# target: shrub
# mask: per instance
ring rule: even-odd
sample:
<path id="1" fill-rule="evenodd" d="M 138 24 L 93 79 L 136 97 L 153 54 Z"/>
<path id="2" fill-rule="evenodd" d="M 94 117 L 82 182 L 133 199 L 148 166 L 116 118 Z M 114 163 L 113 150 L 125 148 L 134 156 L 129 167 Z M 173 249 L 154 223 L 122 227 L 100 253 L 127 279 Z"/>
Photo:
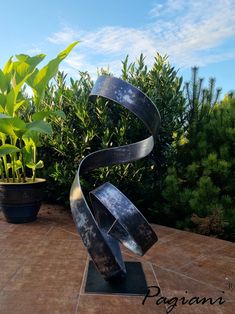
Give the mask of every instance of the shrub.
<path id="1" fill-rule="evenodd" d="M 177 72 L 169 63 L 166 56 L 161 56 L 157 54 L 153 66 L 149 70 L 142 55 L 135 63 L 129 63 L 128 56 L 123 62 L 121 78 L 129 82 L 139 88 L 150 97 L 157 106 L 160 112 L 162 120 L 162 125 L 157 143 L 151 155 L 144 159 L 133 163 L 105 168 L 95 170 L 83 176 L 83 186 L 87 192 L 106 181 L 111 181 L 121 189 L 137 206 L 147 217 L 159 223 L 185 229 L 190 229 L 205 234 L 210 234 L 231 240 L 235 240 L 235 214 L 234 193 L 235 189 L 234 162 L 234 137 L 235 99 L 233 95 L 227 96 L 222 102 L 218 103 L 220 89 L 215 89 L 215 79 L 210 79 L 208 88 L 203 88 L 203 80 L 198 78 L 198 68 L 193 68 L 192 82 L 185 85 L 185 94 L 182 90 L 182 78 L 177 76 Z M 59 73 L 55 81 L 46 90 L 44 105 L 44 110 L 62 110 L 67 117 L 62 121 L 55 117 L 51 117 L 51 121 L 55 134 L 53 138 L 45 137 L 44 146 L 40 152 L 43 159 L 47 160 L 44 171 L 49 183 L 47 193 L 48 200 L 68 203 L 69 191 L 80 161 L 88 153 L 104 148 L 122 145 L 143 139 L 147 134 L 140 121 L 118 105 L 109 104 L 102 99 L 98 99 L 95 104 L 91 103 L 88 97 L 93 84 L 88 72 L 80 72 L 77 80 L 70 78 L 69 84 L 65 74 Z M 101 74 L 113 75 L 101 69 Z"/>
<path id="2" fill-rule="evenodd" d="M 48 187 L 48 200 L 68 202 L 69 190 L 81 159 L 90 152 L 103 148 L 122 145 L 140 140 L 145 137 L 145 128 L 136 118 L 118 105 L 110 105 L 100 99 L 94 104 L 89 101 L 88 96 L 92 87 L 93 83 L 88 73 L 80 73 L 80 78 L 76 80 L 70 79 L 70 84 L 66 84 L 66 75 L 60 72 L 55 82 L 48 87 L 45 97 L 44 107 L 47 111 L 52 107 L 58 110 L 63 110 L 66 115 L 66 119 L 62 123 L 54 117 L 52 122 L 55 136 L 51 139 L 45 137 L 44 149 L 41 150 L 44 160 L 48 160 L 45 164 L 46 174 L 49 182 Z M 162 126 L 157 144 L 151 156 L 135 163 L 98 169 L 83 177 L 85 186 L 87 190 L 91 189 L 107 180 L 112 181 L 138 205 L 146 214 L 153 201 L 160 203 L 161 199 L 160 191 L 165 173 L 173 152 L 171 147 L 173 140 L 171 134 L 179 129 L 184 99 L 181 89 L 182 79 L 177 76 L 177 72 L 169 63 L 166 56 L 162 57 L 157 53 L 153 67 L 149 70 L 145 63 L 143 55 L 134 63 L 129 63 L 127 58 L 123 61 L 123 65 L 121 78 L 129 82 L 139 88 L 153 100 L 159 109 L 162 119 Z M 52 158 L 54 160 L 53 165 L 49 162 Z"/>
<path id="3" fill-rule="evenodd" d="M 231 240 L 235 240 L 235 203 L 234 198 L 235 194 L 235 161 L 234 157 L 235 147 L 235 98 L 231 96 L 227 96 L 222 102 L 218 103 L 207 101 L 188 101 L 190 108 L 186 107 L 185 113 L 188 117 L 180 132 L 175 135 L 175 146 L 177 152 L 175 156 L 174 165 L 168 169 L 168 174 L 164 183 L 163 195 L 165 199 L 164 210 L 170 212 L 169 216 L 171 225 L 183 228 L 191 228 L 201 233 L 208 234 L 213 234 L 220 237 Z"/>

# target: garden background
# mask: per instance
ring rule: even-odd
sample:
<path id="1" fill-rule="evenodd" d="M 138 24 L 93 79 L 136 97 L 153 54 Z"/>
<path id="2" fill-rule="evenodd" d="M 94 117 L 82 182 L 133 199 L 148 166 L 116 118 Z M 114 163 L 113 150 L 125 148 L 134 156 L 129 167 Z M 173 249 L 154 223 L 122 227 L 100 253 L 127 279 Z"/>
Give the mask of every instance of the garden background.
<path id="1" fill-rule="evenodd" d="M 128 164 L 99 169 L 84 176 L 82 183 L 87 192 L 106 181 L 112 182 L 125 193 L 151 222 L 193 231 L 235 241 L 235 173 L 235 98 L 232 91 L 220 100 L 221 89 L 216 88 L 216 81 L 213 77 L 207 82 L 200 78 L 199 68 L 193 67 L 191 82 L 184 83 L 177 70 L 169 62 L 167 57 L 157 54 L 153 65 L 150 69 L 145 63 L 145 59 L 142 54 L 136 62 L 129 62 L 128 57 L 123 61 L 121 78 L 136 86 L 149 96 L 159 109 L 162 119 L 159 137 L 151 155 L 143 160 Z M 63 110 L 66 117 L 51 117 L 54 133 L 53 137 L 44 136 L 43 145 L 38 153 L 45 162 L 42 175 L 47 178 L 47 187 L 44 201 L 68 204 L 70 187 L 81 159 L 89 153 L 99 149 L 127 144 L 144 138 L 141 122 L 116 104 L 108 104 L 100 99 L 94 104 L 88 98 L 93 82 L 88 72 L 80 72 L 77 79 L 67 77 L 66 73 L 59 72 L 56 79 L 47 87 L 42 110 Z M 21 108 L 24 116 L 34 109 L 30 98 L 28 104 Z M 110 71 L 100 69 L 98 74 L 113 75 Z"/>

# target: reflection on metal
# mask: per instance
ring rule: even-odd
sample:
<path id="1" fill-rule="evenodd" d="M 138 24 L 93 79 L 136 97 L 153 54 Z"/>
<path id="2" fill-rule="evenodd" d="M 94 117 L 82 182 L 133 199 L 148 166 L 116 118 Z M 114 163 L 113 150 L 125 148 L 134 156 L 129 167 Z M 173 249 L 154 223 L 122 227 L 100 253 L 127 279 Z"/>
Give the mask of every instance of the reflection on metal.
<path id="1" fill-rule="evenodd" d="M 80 182 L 80 174 L 97 168 L 129 162 L 137 160 L 146 156 L 152 151 L 159 128 L 160 124 L 160 116 L 156 107 L 146 95 L 130 84 L 114 77 L 106 76 L 100 76 L 96 82 L 89 97 L 94 100 L 98 96 L 106 99 L 113 103 L 117 103 L 123 106 L 134 114 L 145 124 L 151 135 L 147 138 L 141 141 L 128 145 L 96 151 L 88 155 L 82 160 L 80 164 L 70 192 L 70 204 L 73 217 L 75 224 L 90 255 L 97 268 L 106 280 L 110 280 L 117 277 L 125 276 L 126 271 L 119 245 L 120 242 L 133 252 L 142 256 L 157 241 L 157 237 L 151 227 L 143 216 L 131 202 L 116 187 L 109 183 L 104 184 L 91 192 L 90 195 L 93 211 L 89 207 L 87 202 L 83 194 Z"/>

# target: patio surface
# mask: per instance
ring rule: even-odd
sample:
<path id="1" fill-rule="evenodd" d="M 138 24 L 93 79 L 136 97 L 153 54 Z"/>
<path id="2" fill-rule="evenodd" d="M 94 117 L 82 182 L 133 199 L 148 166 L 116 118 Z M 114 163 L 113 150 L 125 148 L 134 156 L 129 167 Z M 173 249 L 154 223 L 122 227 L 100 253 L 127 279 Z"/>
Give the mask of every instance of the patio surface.
<path id="1" fill-rule="evenodd" d="M 156 304 L 157 298 L 148 298 L 143 306 L 142 304 L 143 296 L 123 296 L 90 294 L 84 293 L 84 286 L 86 278 L 86 271 L 89 259 L 82 242 L 79 237 L 69 213 L 59 206 L 43 205 L 36 222 L 21 225 L 7 224 L 0 212 L 0 314 L 35 314 L 40 313 L 47 314 L 68 314 L 72 313 L 91 314 L 131 314 L 140 313 L 149 314 L 169 312 L 169 304 Z M 168 300 L 174 297 L 189 299 L 193 297 L 206 297 L 215 300 L 220 296 L 227 302 L 219 306 L 217 302 L 213 305 L 207 303 L 201 304 L 183 305 L 180 301 L 170 313 L 180 314 L 219 313 L 231 314 L 235 313 L 235 244 L 217 239 L 203 236 L 158 225 L 154 226 L 159 240 L 142 259 L 123 249 L 125 261 L 141 261 L 147 281 L 148 286 L 159 286 L 162 296 Z M 156 294 L 156 289 L 151 292 Z"/>

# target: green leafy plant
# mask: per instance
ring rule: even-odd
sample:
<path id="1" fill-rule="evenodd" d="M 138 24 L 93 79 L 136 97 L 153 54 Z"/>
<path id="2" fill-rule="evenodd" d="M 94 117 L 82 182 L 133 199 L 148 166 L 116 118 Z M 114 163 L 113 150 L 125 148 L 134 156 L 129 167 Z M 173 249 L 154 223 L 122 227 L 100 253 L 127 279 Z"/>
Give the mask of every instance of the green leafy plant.
<path id="1" fill-rule="evenodd" d="M 235 241 L 235 193 L 235 184 L 234 175 L 235 171 L 234 152 L 235 127 L 234 123 L 235 119 L 235 99 L 233 94 L 225 96 L 224 100 L 219 103 L 217 98 L 219 89 L 217 89 L 217 93 L 212 98 L 217 99 L 217 103 L 211 102 L 211 98 L 201 101 L 192 97 L 187 100 L 185 114 L 189 113 L 189 106 L 192 114 L 186 115 L 187 119 L 179 133 L 174 135 L 176 152 L 173 164 L 168 170 L 168 173 L 164 182 L 162 194 L 164 198 L 163 207 L 163 211 L 168 213 L 166 219 L 170 225 L 199 232 L 205 234 L 217 236 L 229 240 Z M 196 90 L 195 83 L 195 79 L 193 79 L 189 89 Z M 209 81 L 209 91 L 211 85 Z"/>
<path id="2" fill-rule="evenodd" d="M 45 163 L 45 168 L 41 170 L 49 183 L 47 187 L 47 196 L 49 201 L 67 202 L 69 198 L 69 190 L 81 159 L 86 155 L 102 148 L 113 147 L 135 142 L 149 135 L 140 121 L 120 106 L 108 104 L 100 98 L 95 104 L 90 102 L 89 96 L 93 83 L 88 72 L 80 73 L 78 79 L 70 79 L 70 85 L 65 73 L 59 73 L 46 90 L 43 105 L 45 111 L 53 108 L 64 111 L 66 118 L 61 122 L 55 117 L 51 117 L 51 122 L 55 131 L 53 137 L 44 136 L 44 146 L 38 151 Z M 157 53 L 153 67 L 147 67 L 145 60 L 142 54 L 136 61 L 131 64 L 127 57 L 123 62 L 121 78 L 139 88 L 151 98 L 160 111 L 162 119 L 162 126 L 159 139 L 157 140 L 156 147 L 151 155 L 144 159 L 133 163 L 98 169 L 83 176 L 83 186 L 89 191 L 106 181 L 114 182 L 146 215 L 150 214 L 152 219 L 158 219 L 158 212 L 148 213 L 154 201 L 161 205 L 161 187 L 168 163 L 172 160 L 172 154 L 171 143 L 173 142 L 172 133 L 179 128 L 183 100 L 183 94 L 181 88 L 182 78 L 178 77 L 177 72 L 170 64 L 166 56 L 161 56 Z M 100 69 L 99 74 L 112 75 L 108 70 Z M 53 158 L 53 163 L 49 162 Z"/>
<path id="3" fill-rule="evenodd" d="M 128 164 L 98 169 L 81 177 L 84 190 L 89 191 L 106 181 L 114 182 L 137 206 L 147 218 L 158 223 L 220 237 L 229 240 L 235 240 L 235 214 L 234 193 L 235 189 L 234 136 L 234 113 L 235 97 L 231 93 L 220 103 L 218 99 L 220 89 L 216 89 L 211 79 L 207 86 L 203 88 L 203 80 L 198 78 L 197 69 L 193 70 L 191 83 L 182 90 L 182 78 L 178 76 L 177 71 L 169 63 L 167 57 L 157 54 L 153 66 L 147 69 L 143 55 L 134 63 L 129 63 L 128 58 L 123 61 L 121 78 L 135 85 L 148 95 L 156 104 L 161 114 L 162 122 L 159 138 L 152 154 L 143 160 Z M 62 121 L 57 116 L 51 116 L 50 121 L 55 131 L 53 138 L 45 134 L 43 146 L 38 151 L 39 155 L 45 162 L 45 167 L 39 171 L 48 179 L 46 196 L 49 201 L 67 202 L 70 188 L 80 161 L 87 154 L 99 149 L 131 143 L 144 137 L 142 124 L 137 119 L 117 105 L 113 106 L 100 99 L 94 104 L 89 101 L 89 96 L 93 83 L 87 71 L 80 74 L 78 79 L 70 79 L 70 85 L 66 74 L 60 72 L 45 90 L 45 97 L 42 105 L 44 111 L 61 110 L 67 115 Z M 100 70 L 100 74 L 112 75 L 108 71 Z"/>
<path id="4" fill-rule="evenodd" d="M 56 75 L 60 62 L 65 59 L 73 48 L 79 42 L 74 42 L 63 51 L 59 53 L 57 57 L 40 69 L 36 67 L 45 57 L 44 53 L 31 57 L 24 54 L 16 55 L 16 61 L 11 57 L 6 64 L 3 69 L 0 69 L 0 171 L 1 181 L 10 182 L 27 182 L 26 175 L 31 172 L 31 180 L 34 182 L 36 178 L 36 170 L 42 168 L 44 165 L 43 161 L 37 159 L 37 148 L 41 145 L 40 138 L 41 134 L 52 135 L 52 125 L 46 120 L 51 116 L 64 117 L 63 111 L 52 108 L 49 110 L 43 110 L 41 106 L 46 87 L 51 79 Z M 32 90 L 33 97 L 31 100 L 24 91 L 26 86 Z"/>

